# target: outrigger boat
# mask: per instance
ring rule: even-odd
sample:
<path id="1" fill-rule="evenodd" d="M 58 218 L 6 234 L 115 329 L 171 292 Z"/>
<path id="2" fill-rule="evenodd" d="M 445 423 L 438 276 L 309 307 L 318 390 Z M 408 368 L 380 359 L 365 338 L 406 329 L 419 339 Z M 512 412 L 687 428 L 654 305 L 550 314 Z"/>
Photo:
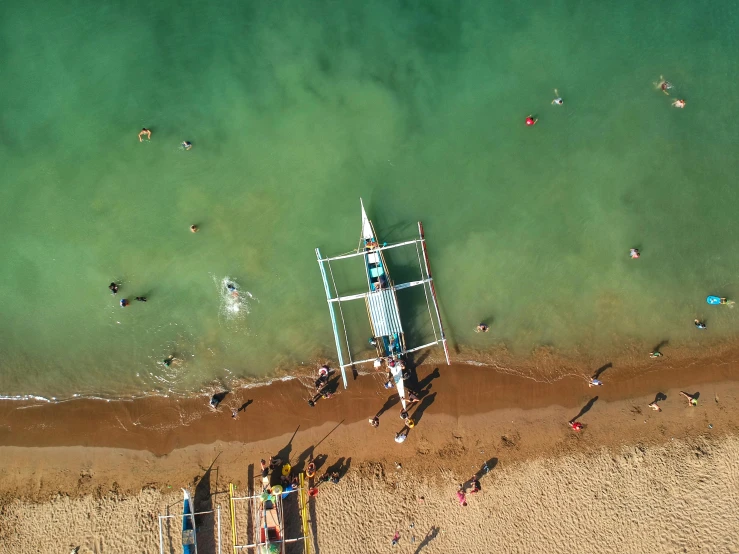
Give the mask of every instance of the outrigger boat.
<path id="1" fill-rule="evenodd" d="M 183 554 L 197 554 L 196 528 L 195 528 L 193 504 L 189 491 L 182 489 L 184 494 L 183 512 L 182 521 L 182 538 Z"/>
<path id="2" fill-rule="evenodd" d="M 316 252 L 326 294 L 344 386 L 347 387 L 346 368 L 365 363 L 374 362 L 376 358 L 353 360 L 349 343 L 341 303 L 357 299 L 365 299 L 373 338 L 379 357 L 387 359 L 390 372 L 405 407 L 401 358 L 408 353 L 439 344 L 443 346 L 446 362 L 450 364 L 447 342 L 444 332 L 434 285 L 431 275 L 422 222 L 418 222 L 419 238 L 390 245 L 379 242 L 373 226 L 366 213 L 363 203 L 360 199 L 362 221 L 360 243 L 356 252 L 324 259 L 317 247 Z M 398 308 L 397 291 L 423 285 L 435 341 L 411 348 L 407 347 Z M 368 288 L 367 292 L 345 296 L 338 293 L 330 262 L 362 255 L 365 262 Z M 390 277 L 384 255 L 384 250 L 415 245 L 419 262 L 420 280 L 395 285 Z M 338 310 L 344 332 L 344 344 L 341 340 L 335 306 Z M 436 317 L 432 316 L 431 303 Z M 348 361 L 343 357 L 346 351 Z M 424 256 L 421 262 L 421 250 Z M 333 286 L 329 285 L 329 276 Z"/>

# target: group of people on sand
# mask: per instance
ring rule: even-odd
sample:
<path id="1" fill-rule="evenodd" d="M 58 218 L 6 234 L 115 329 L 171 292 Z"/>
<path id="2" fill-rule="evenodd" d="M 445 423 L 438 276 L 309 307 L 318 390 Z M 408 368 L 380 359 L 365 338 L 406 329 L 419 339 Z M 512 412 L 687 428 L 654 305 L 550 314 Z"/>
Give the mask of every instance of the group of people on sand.
<path id="1" fill-rule="evenodd" d="M 265 459 L 260 460 L 262 480 L 263 492 L 274 495 L 281 494 L 286 494 L 299 488 L 299 478 L 289 463 L 283 461 L 275 456 L 271 456 L 268 463 Z"/>
<path id="2" fill-rule="evenodd" d="M 691 394 L 680 390 L 680 394 L 687 400 L 689 407 L 697 407 L 698 401 L 699 393 Z M 660 393 L 655 400 L 648 405 L 649 408 L 660 413 L 662 410 L 658 403 L 660 399 L 664 400 L 667 397 Z M 603 386 L 603 382 L 598 378 L 600 371 L 588 379 L 588 387 Z M 568 425 L 573 431 L 578 432 L 583 430 L 585 426 L 580 422 L 573 419 L 568 422 Z M 651 354 L 661 356 L 659 352 L 656 351 Z"/>
<path id="3" fill-rule="evenodd" d="M 330 391 L 329 378 L 331 371 L 327 365 L 323 365 L 319 369 L 318 377 L 315 382 L 315 395 L 310 399 L 308 401 L 309 406 L 314 407 L 316 402 L 321 398 L 328 399 L 332 397 L 332 392 Z"/>

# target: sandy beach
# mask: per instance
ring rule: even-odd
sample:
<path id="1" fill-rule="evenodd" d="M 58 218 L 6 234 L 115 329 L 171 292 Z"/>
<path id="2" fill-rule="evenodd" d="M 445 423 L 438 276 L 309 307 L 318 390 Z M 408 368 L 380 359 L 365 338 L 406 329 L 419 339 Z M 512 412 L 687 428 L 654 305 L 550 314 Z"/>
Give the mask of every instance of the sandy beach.
<path id="1" fill-rule="evenodd" d="M 739 550 L 739 531 L 729 515 L 739 510 L 739 417 L 735 409 L 739 386 L 733 379 L 736 352 L 726 349 L 714 358 L 648 361 L 650 369 L 601 365 L 602 387 L 588 388 L 586 372 L 548 383 L 474 366 L 420 366 L 416 376 L 425 395 L 413 414 L 417 424 L 403 445 L 392 440 L 403 424 L 398 415 L 399 407 L 381 386 L 381 375 L 360 375 L 348 388 L 310 408 L 308 382 L 297 379 L 231 393 L 216 413 L 206 408 L 207 399 L 148 399 L 130 402 L 81 401 L 56 404 L 2 403 L 0 491 L 3 521 L 0 552 L 68 551 L 79 546 L 79 552 L 157 552 L 158 545 L 157 515 L 181 511 L 181 486 L 195 492 L 196 509 L 221 507 L 221 551 L 229 551 L 228 482 L 245 492 L 260 460 L 276 453 L 302 469 L 311 455 L 320 460 L 319 474 L 336 470 L 343 474 L 339 484 L 322 483 L 311 510 L 316 552 L 375 552 L 390 551 L 393 533 L 401 532 L 397 552 L 541 551 L 560 552 L 624 551 L 629 552 L 730 552 Z M 198 522 L 200 552 L 216 552 L 216 523 L 207 516 Z M 461 508 L 454 493 L 476 473 L 483 491 L 468 495 L 468 506 Z M 699 393 L 698 407 L 689 407 L 679 392 Z M 646 407 L 658 393 L 665 395 L 660 413 Z M 366 419 L 383 409 L 380 427 L 372 430 Z M 576 417 L 586 428 L 574 434 L 565 423 Z M 179 552 L 171 533 L 164 551 Z M 230 408 L 247 404 L 234 421 Z"/>

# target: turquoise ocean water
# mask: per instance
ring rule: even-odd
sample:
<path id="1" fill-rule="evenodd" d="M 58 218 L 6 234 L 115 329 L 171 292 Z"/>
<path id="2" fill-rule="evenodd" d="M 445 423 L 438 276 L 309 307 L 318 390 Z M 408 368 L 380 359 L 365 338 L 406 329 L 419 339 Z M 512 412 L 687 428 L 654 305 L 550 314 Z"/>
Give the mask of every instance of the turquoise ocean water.
<path id="1" fill-rule="evenodd" d="M 0 99 L 2 106 L 0 209 L 4 229 L 0 247 L 0 395 L 130 395 L 148 392 L 193 392 L 211 384 L 269 375 L 333 354 L 333 339 L 314 247 L 329 255 L 349 251 L 358 241 L 360 195 L 383 241 L 411 239 L 423 220 L 447 331 L 462 352 L 502 344 L 523 357 L 540 345 L 605 353 L 666 338 L 685 345 L 734 335 L 738 311 L 705 306 L 706 293 L 739 297 L 739 258 L 737 93 L 739 8 L 732 2 L 450 2 L 445 0 L 352 2 L 172 2 L 7 1 L 0 4 Z M 422 295 L 402 302 L 410 331 L 421 338 L 426 306 Z M 346 314 L 360 345 L 369 331 L 363 306 Z M 414 251 L 409 259 L 393 254 L 388 259 L 397 281 L 412 271 Z M 362 284 L 361 266 L 350 266 L 337 275 L 352 293 Z M 675 85 L 669 99 L 653 86 L 662 73 Z M 243 292 L 236 304 L 223 291 L 229 279 Z M 150 299 L 121 310 L 116 300 L 141 295 Z M 691 320 L 705 316 L 710 330 L 698 337 Z M 139 143 L 135 136 L 144 125 L 154 131 L 151 142 Z M 472 332 L 480 319 L 490 321 L 491 331 L 483 336 Z M 123 283 L 116 299 L 106 289 L 112 279 Z M 180 359 L 169 369 L 159 362 L 172 352 Z M 640 261 L 628 260 L 632 245 L 643 250 Z M 528 113 L 540 118 L 534 129 L 523 125 Z M 684 111 L 669 106 L 676 97 L 687 99 Z M 566 102 L 553 107 L 554 87 Z M 179 149 L 183 139 L 195 144 L 189 153 Z"/>

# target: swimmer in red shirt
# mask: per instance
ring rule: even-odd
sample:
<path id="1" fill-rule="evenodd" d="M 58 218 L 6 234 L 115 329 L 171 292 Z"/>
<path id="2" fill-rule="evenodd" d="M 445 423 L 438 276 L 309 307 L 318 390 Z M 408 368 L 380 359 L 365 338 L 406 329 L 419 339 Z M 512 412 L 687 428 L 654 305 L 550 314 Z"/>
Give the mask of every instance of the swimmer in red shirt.
<path id="1" fill-rule="evenodd" d="M 527 126 L 533 126 L 538 122 L 538 118 L 534 118 L 533 115 L 528 115 L 525 121 L 525 122 Z"/>

